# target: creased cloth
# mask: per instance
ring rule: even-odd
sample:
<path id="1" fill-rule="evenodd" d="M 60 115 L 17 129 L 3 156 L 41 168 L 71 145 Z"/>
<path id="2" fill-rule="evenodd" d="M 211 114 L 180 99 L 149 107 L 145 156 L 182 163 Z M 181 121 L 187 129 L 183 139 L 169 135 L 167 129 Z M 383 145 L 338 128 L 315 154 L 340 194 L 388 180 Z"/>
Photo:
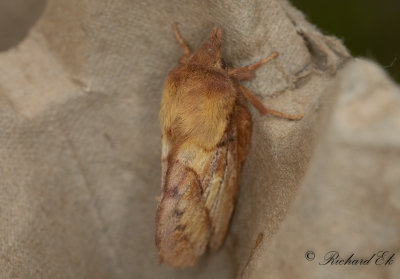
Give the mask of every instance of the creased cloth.
<path id="1" fill-rule="evenodd" d="M 400 272 L 400 100 L 399 89 L 379 66 L 365 59 L 353 59 L 338 39 L 324 35 L 285 0 L 240 1 L 126 1 L 48 0 L 45 12 L 22 43 L 0 55 L 0 278 L 396 278 Z M 232 67 L 247 65 L 278 51 L 279 57 L 258 70 L 254 80 L 243 83 L 268 107 L 291 114 L 304 113 L 302 121 L 289 121 L 259 114 L 250 107 L 254 124 L 251 148 L 244 167 L 237 203 L 226 241 L 220 251 L 203 255 L 195 267 L 179 270 L 159 264 L 154 239 L 156 198 L 160 193 L 160 134 L 158 116 L 162 86 L 166 75 L 176 64 L 181 52 L 171 29 L 172 22 L 178 22 L 182 35 L 192 49 L 199 46 L 214 25 L 222 28 L 222 57 Z M 328 251 L 338 251 L 342 257 L 366 258 L 381 250 L 397 253 L 391 266 L 319 265 Z M 305 258 L 306 251 L 315 252 L 315 259 L 310 261 Z"/>

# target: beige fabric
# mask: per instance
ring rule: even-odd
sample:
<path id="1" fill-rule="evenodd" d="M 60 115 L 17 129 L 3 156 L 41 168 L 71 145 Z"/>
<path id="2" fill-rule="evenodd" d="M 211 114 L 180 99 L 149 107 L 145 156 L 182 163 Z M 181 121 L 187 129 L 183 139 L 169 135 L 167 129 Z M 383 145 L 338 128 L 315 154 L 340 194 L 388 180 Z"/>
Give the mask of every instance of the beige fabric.
<path id="1" fill-rule="evenodd" d="M 350 59 L 347 51 L 336 38 L 324 36 L 304 19 L 303 15 L 283 0 L 269 0 L 240 3 L 236 1 L 125 1 L 49 0 L 44 14 L 24 41 L 9 51 L 0 53 L 0 278 L 396 278 L 400 271 L 400 187 L 400 137 L 400 91 L 378 66 L 365 60 Z M 223 58 L 233 66 L 245 65 L 258 60 L 276 50 L 281 54 L 274 62 L 262 67 L 253 81 L 244 84 L 269 107 L 289 113 L 305 113 L 305 119 L 296 122 L 260 116 L 251 107 L 254 123 L 252 146 L 243 173 L 237 205 L 226 242 L 219 252 L 205 254 L 194 268 L 175 270 L 158 262 L 154 239 L 155 198 L 160 192 L 160 140 L 158 114 L 163 80 L 181 53 L 170 28 L 173 21 L 179 22 L 181 33 L 192 48 L 197 47 L 215 24 L 223 28 Z M 318 263 L 329 250 L 338 250 L 344 257 L 353 253 L 363 258 L 381 249 L 397 253 L 392 266 L 320 266 Z M 307 261 L 303 255 L 309 249 L 316 253 L 315 261 Z"/>

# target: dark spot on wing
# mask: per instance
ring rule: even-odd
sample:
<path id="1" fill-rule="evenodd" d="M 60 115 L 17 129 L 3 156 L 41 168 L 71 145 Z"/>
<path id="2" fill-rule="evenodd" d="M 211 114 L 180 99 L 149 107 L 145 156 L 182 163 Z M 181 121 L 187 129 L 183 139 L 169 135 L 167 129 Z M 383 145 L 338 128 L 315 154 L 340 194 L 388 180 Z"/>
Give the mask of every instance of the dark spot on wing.
<path id="1" fill-rule="evenodd" d="M 178 196 L 179 192 L 177 187 L 172 187 L 174 188 L 168 189 L 166 190 L 165 194 L 168 198 L 169 197 L 173 198 Z"/>
<path id="2" fill-rule="evenodd" d="M 174 210 L 174 215 L 178 217 L 182 216 L 184 213 L 184 211 L 181 211 L 177 209 Z"/>

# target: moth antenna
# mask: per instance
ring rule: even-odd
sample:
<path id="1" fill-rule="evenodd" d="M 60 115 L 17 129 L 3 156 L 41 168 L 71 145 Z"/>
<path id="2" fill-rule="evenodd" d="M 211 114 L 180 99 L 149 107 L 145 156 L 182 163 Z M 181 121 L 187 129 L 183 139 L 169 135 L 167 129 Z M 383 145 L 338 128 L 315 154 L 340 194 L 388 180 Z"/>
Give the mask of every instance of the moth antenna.
<path id="1" fill-rule="evenodd" d="M 173 25 L 172 25 L 175 36 L 180 46 L 184 53 L 184 55 L 190 55 L 190 49 L 183 39 L 179 32 L 176 21 L 175 23 L 174 21 Z"/>

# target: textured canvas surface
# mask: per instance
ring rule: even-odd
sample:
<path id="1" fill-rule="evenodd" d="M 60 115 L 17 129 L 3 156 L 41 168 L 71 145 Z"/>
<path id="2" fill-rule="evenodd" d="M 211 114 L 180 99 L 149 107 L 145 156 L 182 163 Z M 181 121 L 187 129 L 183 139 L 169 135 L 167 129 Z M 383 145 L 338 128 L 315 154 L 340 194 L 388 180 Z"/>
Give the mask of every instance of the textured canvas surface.
<path id="1" fill-rule="evenodd" d="M 105 1 L 49 0 L 42 16 L 23 42 L 6 52 L 0 53 L 0 270 L 0 278 L 395 278 L 400 271 L 400 187 L 400 120 L 400 91 L 377 64 L 361 59 L 353 59 L 339 40 L 322 34 L 304 19 L 303 15 L 284 0 L 253 1 L 240 3 L 236 1 Z M 158 113 L 163 82 L 168 71 L 175 65 L 181 52 L 170 27 L 173 21 L 178 22 L 182 35 L 192 48 L 197 47 L 216 24 L 223 29 L 222 56 L 230 66 L 248 65 L 278 50 L 279 57 L 259 70 L 255 79 L 244 84 L 269 107 L 292 114 L 305 113 L 304 119 L 297 122 L 261 116 L 251 107 L 254 125 L 251 149 L 244 167 L 237 204 L 225 244 L 218 252 L 205 254 L 194 268 L 178 270 L 159 264 L 154 241 L 154 221 L 161 176 Z M 382 249 L 397 253 L 391 266 L 322 266 L 317 263 L 331 250 L 338 250 L 343 257 L 353 253 L 364 258 Z M 305 260 L 305 253 L 312 249 L 316 256 L 314 261 Z"/>

